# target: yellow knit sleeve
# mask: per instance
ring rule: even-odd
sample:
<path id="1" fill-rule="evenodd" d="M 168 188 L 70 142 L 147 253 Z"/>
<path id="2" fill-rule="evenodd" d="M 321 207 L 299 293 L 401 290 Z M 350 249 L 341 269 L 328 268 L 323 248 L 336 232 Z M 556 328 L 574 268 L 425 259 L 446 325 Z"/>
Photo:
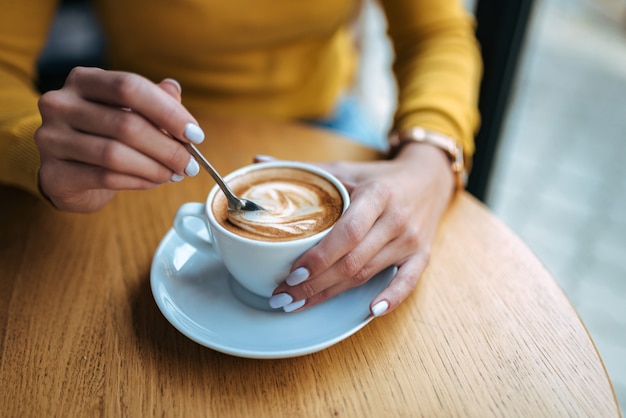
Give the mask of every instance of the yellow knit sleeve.
<path id="1" fill-rule="evenodd" d="M 479 49 L 474 34 L 474 22 L 459 0 L 381 0 L 388 20 L 388 31 L 394 47 L 395 59 L 393 68 L 398 85 L 398 106 L 394 119 L 394 129 L 404 129 L 415 126 L 439 132 L 454 138 L 460 142 L 468 158 L 474 153 L 474 135 L 479 125 L 478 96 L 482 65 Z"/>
<path id="2" fill-rule="evenodd" d="M 38 94 L 34 89 L 36 60 L 44 44 L 56 7 L 56 0 L 21 0 L 17 2 L 12 2 L 10 7 L 5 7 L 0 14 L 0 183 L 8 184 L 20 187 L 34 194 L 39 195 L 37 179 L 39 164 L 39 154 L 34 142 L 34 133 L 41 124 L 41 120 L 37 106 Z"/>
<path id="3" fill-rule="evenodd" d="M 0 127 L 0 182 L 20 187 L 34 194 L 39 195 L 38 182 L 38 171 L 40 163 L 38 151 L 34 143 L 33 138 L 35 130 L 41 125 L 41 119 L 39 114 L 32 114 L 19 119 L 13 119 L 5 126 Z"/>

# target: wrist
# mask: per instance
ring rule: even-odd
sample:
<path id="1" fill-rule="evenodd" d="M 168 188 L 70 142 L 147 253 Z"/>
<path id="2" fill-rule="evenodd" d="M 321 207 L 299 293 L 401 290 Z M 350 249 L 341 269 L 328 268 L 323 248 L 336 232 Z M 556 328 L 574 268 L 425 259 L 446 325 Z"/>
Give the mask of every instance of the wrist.
<path id="1" fill-rule="evenodd" d="M 450 167 L 449 157 L 437 147 L 425 143 L 411 142 L 399 149 L 393 160 L 403 164 L 412 180 L 419 179 L 419 184 L 426 185 L 433 190 L 437 190 L 448 196 L 452 195 L 456 188 L 455 178 Z"/>
<path id="2" fill-rule="evenodd" d="M 436 132 L 427 130 L 420 127 L 415 127 L 404 130 L 392 132 L 389 137 L 390 153 L 393 156 L 397 156 L 407 144 L 422 144 L 431 146 L 439 149 L 447 158 L 450 170 L 453 175 L 456 189 L 461 189 L 465 186 L 467 175 L 465 168 L 463 152 L 461 145 L 452 138 Z"/>

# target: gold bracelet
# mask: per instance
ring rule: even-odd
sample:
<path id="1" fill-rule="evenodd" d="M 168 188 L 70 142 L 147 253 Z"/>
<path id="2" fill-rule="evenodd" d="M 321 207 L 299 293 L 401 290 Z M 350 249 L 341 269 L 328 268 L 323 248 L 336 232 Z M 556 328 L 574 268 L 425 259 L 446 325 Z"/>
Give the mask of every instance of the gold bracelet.
<path id="1" fill-rule="evenodd" d="M 467 178 L 467 174 L 465 168 L 462 146 L 453 139 L 445 135 L 418 127 L 414 127 L 399 132 L 397 131 L 392 132 L 389 137 L 389 143 L 392 154 L 395 154 L 404 145 L 408 142 L 426 143 L 437 147 L 444 151 L 449 158 L 451 163 L 451 168 L 455 178 L 455 184 L 458 189 L 464 188 Z"/>

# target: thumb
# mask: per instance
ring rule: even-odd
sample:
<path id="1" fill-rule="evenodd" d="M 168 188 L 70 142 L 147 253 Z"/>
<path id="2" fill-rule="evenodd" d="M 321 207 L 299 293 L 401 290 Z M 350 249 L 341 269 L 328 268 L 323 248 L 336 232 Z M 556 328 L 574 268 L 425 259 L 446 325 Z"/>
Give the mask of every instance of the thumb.
<path id="1" fill-rule="evenodd" d="M 339 164 L 336 162 L 309 162 L 309 164 L 326 171 L 341 181 L 342 182 L 350 194 L 356 188 L 358 181 L 357 163 L 343 163 Z"/>

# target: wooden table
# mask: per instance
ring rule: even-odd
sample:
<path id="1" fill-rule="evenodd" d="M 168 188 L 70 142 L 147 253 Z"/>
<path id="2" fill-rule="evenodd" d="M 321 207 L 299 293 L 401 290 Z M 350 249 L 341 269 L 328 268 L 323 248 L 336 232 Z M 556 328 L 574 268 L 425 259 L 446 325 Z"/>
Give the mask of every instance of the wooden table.
<path id="1" fill-rule="evenodd" d="M 514 234 L 466 192 L 458 196 L 447 213 L 436 238 L 431 262 L 412 296 L 391 315 L 379 318 L 351 337 L 323 351 L 300 357 L 275 360 L 253 360 L 226 355 L 196 344 L 174 329 L 157 308 L 149 284 L 151 260 L 159 243 L 170 227 L 175 210 L 184 202 L 203 199 L 212 183 L 204 175 L 146 192 L 124 192 L 97 215 L 77 215 L 58 212 L 16 189 L 0 186 L 0 415 L 10 417 L 170 416 L 269 417 L 370 417 L 463 416 L 549 417 L 566 416 L 613 417 L 621 415 L 609 379 L 588 332 L 549 272 Z M 249 163 L 255 152 L 293 159 L 303 156 L 310 160 L 375 158 L 373 152 L 323 132 L 300 126 L 259 121 L 206 118 L 200 120 L 209 137 L 202 147 L 222 173 Z"/>

